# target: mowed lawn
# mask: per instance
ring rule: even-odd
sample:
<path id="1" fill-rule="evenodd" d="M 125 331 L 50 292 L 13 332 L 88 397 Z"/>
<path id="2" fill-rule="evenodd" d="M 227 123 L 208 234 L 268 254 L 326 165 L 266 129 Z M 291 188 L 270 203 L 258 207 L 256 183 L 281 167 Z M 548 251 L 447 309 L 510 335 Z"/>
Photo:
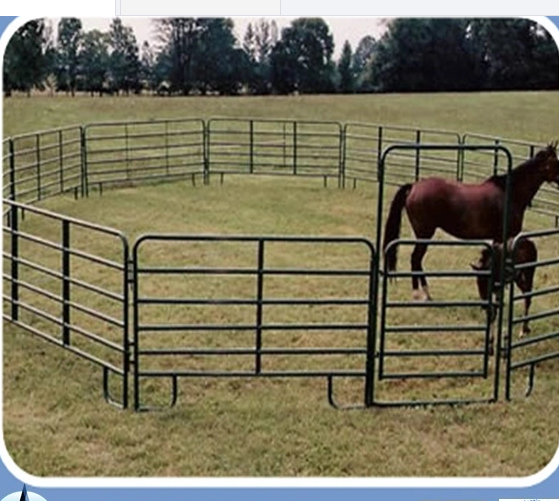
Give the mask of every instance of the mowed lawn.
<path id="1" fill-rule="evenodd" d="M 327 405 L 325 380 L 226 380 L 202 379 L 181 381 L 178 406 L 161 412 L 138 413 L 118 411 L 102 402 L 100 369 L 9 325 L 4 325 L 4 441 L 15 462 L 27 472 L 42 476 L 512 476 L 534 474 L 549 462 L 556 450 L 559 436 L 555 417 L 559 411 L 557 361 L 538 368 L 535 392 L 529 399 L 522 398 L 525 371 L 515 380 L 514 402 L 489 405 L 337 411 Z M 15 98 L 4 102 L 4 136 L 71 124 L 116 120 L 229 116 L 331 120 L 393 124 L 481 133 L 542 142 L 551 141 L 559 136 L 559 117 L 548 112 L 559 104 L 559 93 L 504 93 L 327 97 L 211 98 Z M 322 180 L 226 178 L 223 186 L 216 182 L 207 187 L 181 182 L 110 190 L 76 201 L 69 197 L 48 200 L 40 206 L 123 230 L 132 241 L 143 233 L 157 232 L 365 236 L 374 239 L 376 189 L 360 185 L 355 189 L 322 188 Z M 418 382 L 410 388 L 397 384 L 388 391 L 392 397 L 416 391 L 431 396 L 446 391 L 462 396 L 488 392 L 488 387 L 467 381 L 447 389 Z M 432 248 L 425 262 L 426 268 L 466 269 L 477 251 L 470 248 L 451 253 Z M 436 299 L 476 299 L 475 284 L 472 279 L 461 286 L 450 280 L 434 280 L 431 289 Z M 429 322 L 481 321 L 481 312 L 450 309 L 428 313 Z M 305 257 L 279 248 L 273 258 L 285 266 L 296 265 Z M 536 275 L 536 287 L 559 283 L 557 268 Z M 330 256 L 325 252 L 316 258 L 326 265 L 349 265 L 352 256 Z M 544 259 L 557 255 L 557 239 L 541 241 L 540 254 Z M 410 283 L 402 278 L 391 289 L 399 300 L 410 297 Z M 526 221 L 529 229 L 547 227 L 551 220 L 531 213 Z M 158 255 L 172 262 L 186 259 L 184 249 L 173 248 Z M 418 312 L 401 311 L 390 322 L 414 322 Z M 37 227 L 37 220 L 30 216 L 24 224 L 31 230 L 48 234 L 51 229 Z M 104 253 L 103 243 L 84 240 L 81 244 Z M 168 389 L 163 381 L 160 388 L 144 390 L 158 398 Z M 555 317 L 533 325 L 548 329 L 558 322 Z M 401 252 L 401 268 L 409 267 L 409 253 Z M 162 284 L 173 296 L 181 285 Z M 552 309 L 552 297 L 534 308 Z M 350 385 L 346 392 L 353 400 L 360 390 Z M 303 336 L 283 341 L 300 343 L 309 338 Z M 298 314 L 288 311 L 278 314 L 288 318 Z M 154 312 L 155 321 L 168 313 Z M 347 386 L 340 384 L 340 401 Z M 300 282 L 296 287 L 317 287 Z M 388 189 L 387 203 L 395 191 Z M 404 235 L 411 234 L 405 222 Z"/>

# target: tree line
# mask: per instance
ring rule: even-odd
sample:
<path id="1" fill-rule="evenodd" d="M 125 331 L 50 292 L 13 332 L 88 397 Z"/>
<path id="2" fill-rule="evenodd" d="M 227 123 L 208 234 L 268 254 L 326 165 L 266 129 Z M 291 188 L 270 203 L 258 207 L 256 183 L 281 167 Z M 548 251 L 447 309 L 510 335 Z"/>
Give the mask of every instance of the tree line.
<path id="1" fill-rule="evenodd" d="M 346 40 L 338 60 L 334 59 L 334 38 L 327 23 L 322 18 L 298 18 L 280 31 L 273 20 L 260 19 L 249 23 L 241 41 L 235 37 L 233 20 L 229 18 L 160 18 L 152 21 L 157 36 L 155 41 L 139 44 L 132 29 L 124 25 L 120 18 L 113 19 L 107 32 L 96 29 L 85 31 L 79 18 L 63 18 L 58 22 L 56 38 L 46 19 L 33 20 L 20 27 L 9 42 L 4 56 L 3 89 L 6 97 L 14 91 L 30 93 L 34 88 L 51 92 L 103 94 L 125 94 L 147 92 L 169 95 L 216 94 L 222 95 L 253 94 L 403 92 L 550 89 L 559 89 L 559 58 L 557 46 L 548 32 L 535 22 L 525 19 L 428 19 L 398 18 L 387 21 L 385 33 L 377 39 L 370 35 L 364 36 L 354 49 Z"/>

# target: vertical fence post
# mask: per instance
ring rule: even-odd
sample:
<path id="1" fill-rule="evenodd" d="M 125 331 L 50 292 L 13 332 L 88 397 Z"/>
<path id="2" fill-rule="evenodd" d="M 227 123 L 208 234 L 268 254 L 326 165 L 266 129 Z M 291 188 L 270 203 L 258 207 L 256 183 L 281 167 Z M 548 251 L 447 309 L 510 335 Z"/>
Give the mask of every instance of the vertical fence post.
<path id="1" fill-rule="evenodd" d="M 129 385 L 129 378 L 131 362 L 131 355 L 130 348 L 131 344 L 129 336 L 130 314 L 130 310 L 129 306 L 130 302 L 130 287 L 134 287 L 134 275 L 133 264 L 130 256 L 128 240 L 124 236 L 123 245 L 123 300 L 122 304 L 123 326 L 123 377 L 122 400 L 123 409 L 128 409 Z"/>
<path id="2" fill-rule="evenodd" d="M 132 357 L 133 369 L 132 373 L 133 381 L 133 394 L 134 410 L 139 412 L 141 403 L 140 394 L 140 373 L 139 344 L 139 256 L 139 246 L 141 243 L 137 239 L 133 246 L 132 255 L 132 326 Z"/>
<path id="3" fill-rule="evenodd" d="M 493 175 L 496 175 L 498 172 L 499 152 L 498 148 L 495 148 L 494 152 L 493 171 Z M 499 146 L 499 139 L 496 139 L 495 141 L 495 145 L 496 147 Z"/>
<path id="4" fill-rule="evenodd" d="M 503 229 L 501 242 L 504 242 L 502 255 L 499 257 L 500 261 L 499 265 L 500 271 L 498 278 L 501 284 L 505 283 L 504 276 L 509 266 L 513 268 L 512 256 L 506 244 L 508 242 L 510 217 L 512 204 L 512 185 L 511 176 L 513 159 L 510 151 L 506 148 L 498 145 L 498 139 L 496 143 L 495 153 L 502 151 L 506 156 L 507 163 L 506 167 L 507 171 L 505 191 L 505 200 L 502 223 Z M 504 305 L 505 287 L 498 298 L 499 306 L 497 324 L 496 349 L 495 365 L 494 394 L 494 401 L 499 400 L 501 359 L 502 339 L 502 334 L 504 319 Z M 505 353 L 506 357 L 509 357 L 510 346 L 508 346 Z"/>
<path id="5" fill-rule="evenodd" d="M 257 288 L 256 332 L 255 347 L 256 352 L 255 367 L 255 374 L 261 374 L 261 365 L 262 335 L 263 309 L 263 290 L 264 268 L 264 239 L 260 238 L 258 241 Z"/>
<path id="6" fill-rule="evenodd" d="M 16 201 L 16 182 L 15 163 L 15 159 L 14 144 L 11 138 L 8 143 L 9 153 L 10 182 L 10 198 L 12 201 Z"/>
<path id="7" fill-rule="evenodd" d="M 345 169 L 346 147 L 346 130 L 347 126 L 342 127 L 340 123 L 339 133 L 340 131 L 339 158 L 339 171 L 338 188 L 345 188 Z"/>
<path id="8" fill-rule="evenodd" d="M 62 339 L 64 346 L 70 345 L 70 273 L 70 224 L 68 220 L 63 220 L 62 223 L 62 297 L 63 301 L 62 308 L 62 319 L 63 323 L 62 330 Z"/>
<path id="9" fill-rule="evenodd" d="M 165 141 L 165 158 L 166 174 L 168 177 L 170 173 L 169 164 L 169 129 L 168 131 L 169 122 L 165 120 L 165 135 L 164 133 Z"/>
<path id="10" fill-rule="evenodd" d="M 379 261 L 378 256 L 378 251 L 373 249 L 370 262 L 369 288 L 368 295 L 367 332 L 367 345 L 366 364 L 365 389 L 364 402 L 366 407 L 370 407 L 374 405 L 374 390 L 375 368 L 376 346 L 377 301 L 378 295 L 377 291 L 378 287 L 377 281 L 379 276 L 378 265 Z"/>
<path id="11" fill-rule="evenodd" d="M 128 124 L 127 122 L 125 125 L 125 156 L 126 174 L 126 178 L 130 180 L 130 172 L 129 145 Z"/>
<path id="12" fill-rule="evenodd" d="M 509 402 L 511 399 L 512 375 L 511 365 L 512 363 L 512 356 L 513 350 L 512 345 L 514 324 L 513 326 L 515 301 L 514 286 L 514 280 L 511 280 L 508 286 L 508 300 L 506 341 L 505 342 L 507 347 L 505 365 L 506 363 L 505 380 L 505 399 Z M 515 248 L 514 246 L 511 250 L 512 257 L 514 256 Z M 504 296 L 507 287 L 503 287 L 502 294 Z M 513 260 L 513 267 L 514 265 L 514 258 Z"/>
<path id="13" fill-rule="evenodd" d="M 456 176 L 457 181 L 462 182 L 463 178 L 465 158 L 465 154 L 466 152 L 464 147 L 466 142 L 466 134 L 462 137 L 458 136 L 458 147 L 459 145 L 457 164 L 457 172 Z"/>
<path id="14" fill-rule="evenodd" d="M 250 119 L 249 124 L 249 162 L 250 174 L 254 173 L 254 121 Z"/>
<path id="15" fill-rule="evenodd" d="M 11 229 L 11 313 L 12 321 L 18 321 L 19 317 L 19 310 L 18 306 L 19 298 L 19 242 L 18 229 L 19 225 L 18 218 L 18 209 L 16 205 L 12 204 L 11 207 L 10 219 Z"/>
<path id="16" fill-rule="evenodd" d="M 41 201 L 41 165 L 40 142 L 40 136 L 38 133 L 36 136 L 36 162 L 37 184 L 37 199 Z"/>
<path id="17" fill-rule="evenodd" d="M 415 181 L 418 181 L 420 176 L 420 148 L 416 148 L 415 163 Z M 418 145 L 421 143 L 421 132 L 422 131 L 418 130 L 416 132 L 416 136 L 415 140 Z"/>
<path id="18" fill-rule="evenodd" d="M 60 192 L 63 193 L 64 191 L 64 167 L 63 162 L 64 164 L 63 145 L 63 135 L 62 130 L 58 131 L 59 154 L 59 162 L 60 184 Z"/>
<path id="19" fill-rule="evenodd" d="M 377 148 L 377 182 L 380 182 L 381 177 L 380 168 L 381 160 L 382 156 L 383 134 L 383 127 L 379 125 L 378 129 Z"/>
<path id="20" fill-rule="evenodd" d="M 88 197 L 89 193 L 88 178 L 88 173 L 87 150 L 86 127 L 80 127 L 81 159 L 81 193 L 82 197 Z"/>
<path id="21" fill-rule="evenodd" d="M 293 123 L 293 174 L 296 175 L 297 173 L 297 123 L 295 120 Z"/>
<path id="22" fill-rule="evenodd" d="M 204 121 L 204 129 L 203 127 L 204 135 L 204 154 L 203 177 L 203 184 L 205 185 L 209 184 L 210 163 L 211 159 L 210 155 L 211 151 L 211 120 L 206 124 Z"/>

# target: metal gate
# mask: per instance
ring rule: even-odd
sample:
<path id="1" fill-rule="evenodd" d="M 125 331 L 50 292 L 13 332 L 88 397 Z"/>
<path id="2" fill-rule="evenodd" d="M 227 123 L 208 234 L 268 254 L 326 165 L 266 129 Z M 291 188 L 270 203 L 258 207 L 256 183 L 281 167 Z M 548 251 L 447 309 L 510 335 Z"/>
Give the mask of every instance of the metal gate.
<path id="1" fill-rule="evenodd" d="M 461 258 L 455 269 L 420 272 L 389 272 L 385 266 L 377 268 L 382 277 L 382 288 L 379 292 L 380 318 L 378 352 L 378 373 L 370 405 L 426 405 L 446 403 L 492 402 L 498 400 L 501 344 L 503 317 L 503 297 L 498 295 L 498 304 L 492 304 L 493 290 L 493 277 L 491 271 L 469 271 L 463 266 L 470 261 Z M 427 150 L 435 153 L 448 151 L 457 152 L 462 158 L 465 151 L 492 151 L 505 154 L 509 174 L 512 167 L 512 160 L 509 150 L 502 146 L 400 144 L 385 148 L 379 163 L 378 213 L 376 248 L 381 249 L 384 207 L 384 190 L 386 182 L 388 157 L 394 153 Z M 454 290 L 448 300 L 422 302 L 408 301 L 396 295 L 392 281 L 397 278 L 409 278 L 415 275 L 453 281 Z M 399 239 L 392 242 L 390 246 L 409 247 L 421 242 L 432 247 L 451 250 L 488 248 L 493 259 L 493 250 L 488 243 L 471 241 Z M 465 289 L 476 290 L 475 278 L 486 276 L 488 292 L 487 302 L 460 295 Z M 503 241 L 507 241 L 507 225 L 510 202 L 510 175 L 506 185 Z M 432 316 L 443 308 L 452 308 L 452 324 L 441 326 L 441 320 Z M 398 384 L 401 394 L 410 394 L 409 398 L 395 400 L 388 389 Z M 484 306 L 487 313 L 476 321 L 472 311 Z M 407 309 L 405 321 L 393 319 L 403 308 Z M 499 268 L 504 270 L 508 256 L 503 251 Z M 490 310 L 497 306 L 497 319 L 492 324 Z M 407 384 L 409 389 L 402 390 L 402 386 Z M 470 281 L 464 289 L 464 280 Z M 406 294 L 412 290 L 405 287 Z"/>
<path id="2" fill-rule="evenodd" d="M 366 401 L 371 392 L 367 375 L 371 373 L 374 362 L 375 309 L 374 292 L 376 288 L 374 245 L 362 238 L 147 235 L 138 239 L 133 249 L 134 327 L 134 405 L 136 410 L 147 409 L 143 398 L 150 393 L 141 383 L 156 378 L 168 379 L 171 384 L 171 406 L 175 403 L 178 394 L 177 379 L 181 377 L 303 377 L 326 378 L 330 402 L 336 406 L 333 381 L 338 378 L 361 378 L 363 385 L 360 400 Z M 301 266 L 292 268 L 294 255 Z"/>
<path id="3" fill-rule="evenodd" d="M 403 250 L 421 243 L 429 243 L 432 253 L 458 253 L 460 257 L 454 269 L 424 271 L 420 274 L 430 279 L 435 299 L 430 301 L 412 301 L 405 299 L 411 290 L 408 280 L 419 272 L 403 271 L 389 271 L 385 264 L 383 268 L 380 298 L 380 317 L 378 359 L 378 378 L 375 405 L 418 405 L 495 402 L 498 396 L 500 356 L 496 356 L 500 342 L 495 339 L 495 327 L 491 313 L 497 305 L 493 301 L 494 283 L 491 265 L 487 270 L 473 271 L 462 268 L 468 262 L 466 252 L 475 257 L 483 247 L 488 250 L 494 260 L 492 245 L 484 242 L 439 240 L 395 240 L 389 247 L 397 246 Z M 487 288 L 487 297 L 485 301 L 478 298 L 475 280 L 482 277 Z M 393 386 L 398 386 L 400 398 L 394 399 Z M 399 277 L 405 286 L 395 287 L 395 281 Z M 441 318 L 442 308 L 448 312 L 445 318 Z"/>

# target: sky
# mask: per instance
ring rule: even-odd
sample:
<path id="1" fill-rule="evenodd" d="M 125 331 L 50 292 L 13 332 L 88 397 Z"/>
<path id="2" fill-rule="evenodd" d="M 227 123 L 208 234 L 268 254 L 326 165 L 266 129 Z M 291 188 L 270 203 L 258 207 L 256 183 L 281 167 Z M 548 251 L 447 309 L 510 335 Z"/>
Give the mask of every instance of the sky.
<path id="1" fill-rule="evenodd" d="M 330 17 L 322 16 L 329 26 L 334 38 L 335 45 L 334 58 L 339 58 L 344 42 L 348 39 L 354 51 L 361 38 L 369 34 L 378 39 L 384 31 L 385 18 L 378 17 L 348 16 L 342 16 Z M 146 39 L 152 43 L 155 39 L 152 18 L 146 17 L 135 17 L 121 16 L 123 24 L 132 28 L 140 46 Z M 112 18 L 82 18 L 82 23 L 84 30 L 99 29 L 103 31 L 108 31 Z M 259 17 L 232 17 L 235 25 L 235 33 L 241 42 L 249 22 L 254 22 Z M 295 17 L 278 16 L 276 17 L 266 17 L 270 20 L 274 19 L 280 29 L 289 25 Z M 59 18 L 52 18 L 53 28 L 58 24 Z"/>

